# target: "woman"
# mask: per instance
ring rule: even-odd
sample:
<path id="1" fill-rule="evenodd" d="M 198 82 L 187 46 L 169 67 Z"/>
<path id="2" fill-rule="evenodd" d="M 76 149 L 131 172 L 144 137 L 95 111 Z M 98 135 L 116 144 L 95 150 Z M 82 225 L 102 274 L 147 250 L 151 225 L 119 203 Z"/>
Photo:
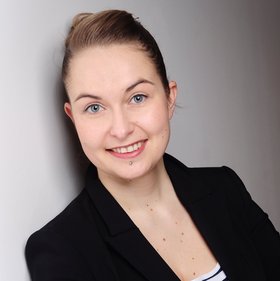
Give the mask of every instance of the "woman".
<path id="1" fill-rule="evenodd" d="M 26 247 L 26 257 L 32 280 L 77 280 L 85 281 L 94 280 L 127 280 L 131 281 L 150 280 L 278 280 L 280 275 L 280 237 L 267 216 L 251 199 L 242 183 L 232 170 L 226 167 L 197 169 L 188 168 L 171 156 L 165 153 L 170 133 L 169 122 L 173 114 L 177 91 L 176 83 L 167 79 L 165 67 L 161 53 L 153 37 L 132 15 L 124 11 L 111 10 L 93 14 L 81 14 L 76 16 L 66 41 L 62 77 L 69 100 L 65 104 L 65 112 L 71 119 L 76 129 L 84 152 L 91 162 L 86 179 L 86 188 L 60 215 L 30 237 Z"/>

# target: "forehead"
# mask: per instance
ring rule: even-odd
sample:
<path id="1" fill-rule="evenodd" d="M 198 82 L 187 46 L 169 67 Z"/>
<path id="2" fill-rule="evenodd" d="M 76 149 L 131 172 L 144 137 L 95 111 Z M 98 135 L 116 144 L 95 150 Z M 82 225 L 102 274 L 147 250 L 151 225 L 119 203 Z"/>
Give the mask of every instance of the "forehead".
<path id="1" fill-rule="evenodd" d="M 84 49 L 77 52 L 70 61 L 68 78 L 66 82 L 68 90 L 73 89 L 77 90 L 81 87 L 86 89 L 87 88 L 92 87 L 97 90 L 110 87 L 122 87 L 124 88 L 133 81 L 139 79 L 155 80 L 159 80 L 155 66 L 145 51 L 135 44 L 113 44 L 115 45 L 101 46 L 96 46 Z"/>
<path id="2" fill-rule="evenodd" d="M 66 87 L 70 100 L 74 99 L 82 93 L 93 93 L 98 96 L 116 97 L 120 94 L 126 91 L 126 89 L 138 81 L 147 80 L 151 82 L 156 88 L 161 89 L 163 86 L 155 66 L 150 58 L 145 51 L 134 44 L 123 44 L 119 45 L 99 46 L 85 49 L 80 51 L 74 55 L 70 62 L 68 76 L 66 82 Z"/>

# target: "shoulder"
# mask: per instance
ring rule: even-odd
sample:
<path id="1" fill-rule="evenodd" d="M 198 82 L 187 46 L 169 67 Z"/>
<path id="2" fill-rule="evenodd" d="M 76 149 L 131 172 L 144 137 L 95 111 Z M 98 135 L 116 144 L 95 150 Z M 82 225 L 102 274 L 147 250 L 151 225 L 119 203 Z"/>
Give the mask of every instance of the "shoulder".
<path id="1" fill-rule="evenodd" d="M 210 190 L 215 191 L 222 189 L 225 190 L 227 189 L 229 192 L 234 191 L 245 189 L 245 187 L 242 181 L 236 173 L 230 168 L 226 166 L 214 167 L 188 167 L 183 163 L 171 155 L 165 154 L 164 158 L 166 167 L 168 172 L 172 178 L 179 178 L 183 180 L 190 181 L 193 185 L 202 187 L 205 192 Z"/>
<path id="2" fill-rule="evenodd" d="M 85 190 L 83 190 L 65 209 L 43 227 L 30 236 L 38 235 L 42 233 L 54 232 L 62 234 L 66 232 L 70 226 L 73 231 L 77 225 L 75 224 L 80 224 L 81 222 L 89 220 L 90 213 L 89 210 L 91 207 L 89 196 Z"/>
<path id="3" fill-rule="evenodd" d="M 82 191 L 60 214 L 43 227 L 31 235 L 26 243 L 25 252 L 25 256 L 32 280 L 55 280 L 61 276 L 75 276 L 79 280 L 90 280 L 90 271 L 86 267 L 86 263 L 83 261 L 84 257 L 81 249 L 83 246 L 81 237 L 86 230 L 87 232 L 90 227 L 93 232 L 90 222 L 90 203 L 86 192 Z"/>
<path id="4" fill-rule="evenodd" d="M 234 170 L 226 166 L 212 167 L 188 167 L 183 163 L 174 157 L 168 154 L 165 154 L 165 162 L 170 169 L 176 170 L 180 169 L 182 173 L 183 172 L 189 174 L 195 177 L 198 177 L 203 179 L 212 181 L 229 180 L 239 184 L 241 183 L 242 185 L 242 182 Z"/>
<path id="5" fill-rule="evenodd" d="M 29 238 L 26 244 L 26 249 L 27 255 L 34 247 L 36 248 L 39 243 L 47 241 L 49 243 L 55 243 L 56 241 L 63 240 L 65 241 L 73 239 L 73 237 L 80 237 L 80 231 L 81 227 L 85 227 L 90 224 L 91 216 L 91 206 L 89 197 L 84 189 L 64 210 L 44 226 L 40 229 L 33 233 Z"/>
<path id="6" fill-rule="evenodd" d="M 190 196 L 196 200 L 210 196 L 216 200 L 215 202 L 222 206 L 222 210 L 228 212 L 231 218 L 250 232 L 254 231 L 258 227 L 266 225 L 275 233 L 279 236 L 269 219 L 267 213 L 263 211 L 260 207 L 252 198 L 240 177 L 236 173 L 234 170 L 226 166 L 214 167 L 194 167 L 190 168 L 186 166 L 181 162 L 168 154 L 168 166 L 170 166 L 175 175 L 176 179 L 185 179 L 188 184 L 184 186 Z"/>
<path id="7" fill-rule="evenodd" d="M 223 201 L 224 207 L 238 213 L 242 212 L 245 207 L 245 205 L 252 204 L 252 199 L 241 179 L 232 169 L 226 166 L 214 167 L 187 167 L 177 159 L 170 155 L 166 154 L 164 157 L 166 167 L 172 181 L 175 185 L 175 189 L 182 192 L 188 196 L 190 201 L 194 202 L 212 195 L 217 200 Z"/>

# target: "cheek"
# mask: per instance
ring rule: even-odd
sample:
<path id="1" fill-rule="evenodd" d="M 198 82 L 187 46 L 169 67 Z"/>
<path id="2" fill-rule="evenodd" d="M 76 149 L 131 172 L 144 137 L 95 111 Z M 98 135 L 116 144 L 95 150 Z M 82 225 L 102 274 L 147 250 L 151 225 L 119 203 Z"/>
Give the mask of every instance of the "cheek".
<path id="1" fill-rule="evenodd" d="M 167 139 L 169 139 L 170 131 L 170 123 L 168 110 L 164 107 L 160 112 L 159 110 L 157 115 L 156 113 L 155 119 L 156 129 L 157 131 L 160 135 L 161 140 L 164 141 Z"/>
<path id="2" fill-rule="evenodd" d="M 167 138 L 169 138 L 170 132 L 169 126 L 165 128 L 162 132 L 161 137 L 163 140 Z"/>
<path id="3" fill-rule="evenodd" d="M 76 126 L 76 130 L 81 144 L 84 149 L 87 147 L 93 147 L 91 148 L 98 147 L 102 142 L 102 130 L 100 127 L 96 126 L 93 125 L 87 122 L 77 122 L 75 124 Z"/>
<path id="4" fill-rule="evenodd" d="M 146 130 L 150 132 L 150 133 L 159 134 L 164 138 L 168 133 L 169 135 L 169 118 L 167 109 L 163 106 L 162 107 L 158 107 L 153 110 L 150 114 L 145 114 L 142 120 L 142 124 L 146 124 L 145 125 Z"/>

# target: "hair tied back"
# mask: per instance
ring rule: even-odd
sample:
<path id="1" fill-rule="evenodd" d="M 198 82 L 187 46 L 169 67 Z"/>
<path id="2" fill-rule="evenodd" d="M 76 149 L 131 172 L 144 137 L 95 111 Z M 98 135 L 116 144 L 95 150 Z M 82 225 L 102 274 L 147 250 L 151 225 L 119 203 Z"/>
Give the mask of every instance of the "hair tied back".
<path id="1" fill-rule="evenodd" d="M 72 27 L 70 28 L 74 29 L 78 24 L 79 26 L 79 23 L 89 16 L 93 15 L 93 13 L 80 13 L 78 14 L 73 18 L 72 23 Z"/>

